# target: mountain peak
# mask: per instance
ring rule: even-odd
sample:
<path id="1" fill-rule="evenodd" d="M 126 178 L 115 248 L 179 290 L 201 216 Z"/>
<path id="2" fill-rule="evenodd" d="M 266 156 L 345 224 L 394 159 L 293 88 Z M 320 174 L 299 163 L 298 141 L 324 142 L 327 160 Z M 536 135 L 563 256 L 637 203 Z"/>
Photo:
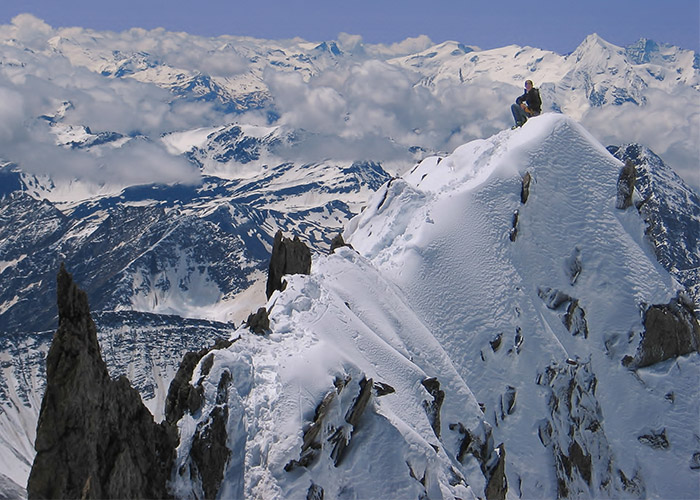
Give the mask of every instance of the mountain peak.
<path id="1" fill-rule="evenodd" d="M 80 289 L 62 264 L 58 274 L 59 326 L 47 358 L 47 384 L 38 424 L 35 448 L 37 452 L 27 486 L 29 497 L 46 498 L 163 498 L 167 496 L 166 483 L 169 476 L 174 444 L 166 428 L 156 425 L 137 392 L 125 377 L 112 381 L 100 352 L 95 326 L 90 315 L 86 293 Z"/>

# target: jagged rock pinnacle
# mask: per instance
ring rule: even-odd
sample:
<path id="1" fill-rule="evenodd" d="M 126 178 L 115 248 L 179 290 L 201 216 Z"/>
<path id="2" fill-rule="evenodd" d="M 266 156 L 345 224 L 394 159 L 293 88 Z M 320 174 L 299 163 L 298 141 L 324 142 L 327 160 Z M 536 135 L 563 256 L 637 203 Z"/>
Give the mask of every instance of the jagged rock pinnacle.
<path id="1" fill-rule="evenodd" d="M 37 453 L 26 489 L 30 498 L 163 498 L 169 496 L 166 488 L 174 453 L 174 440 L 167 426 L 155 424 L 151 415 L 143 404 L 138 393 L 124 376 L 112 382 L 100 353 L 95 324 L 90 315 L 86 294 L 74 283 L 71 276 L 62 265 L 58 275 L 57 293 L 59 325 L 47 357 L 47 384 L 40 412 L 35 445 Z"/>
<path id="2" fill-rule="evenodd" d="M 281 231 L 277 231 L 274 240 L 272 253 L 270 261 L 268 278 L 266 290 L 267 297 L 269 298 L 275 290 L 284 290 L 281 277 L 286 274 L 309 274 L 311 267 L 311 253 L 308 247 L 296 236 L 293 240 L 284 237 Z"/>

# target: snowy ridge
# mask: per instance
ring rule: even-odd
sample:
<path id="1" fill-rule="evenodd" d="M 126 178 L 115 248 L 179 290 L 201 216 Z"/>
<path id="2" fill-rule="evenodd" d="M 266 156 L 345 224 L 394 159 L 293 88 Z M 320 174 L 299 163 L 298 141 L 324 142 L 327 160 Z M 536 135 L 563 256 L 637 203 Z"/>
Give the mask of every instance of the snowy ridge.
<path id="1" fill-rule="evenodd" d="M 683 288 L 658 264 L 644 235 L 644 223 L 635 211 L 615 209 L 616 183 L 621 165 L 572 118 L 547 113 L 520 128 L 462 146 L 445 159 L 428 158 L 403 178 L 394 179 L 379 191 L 364 212 L 351 221 L 343 236 L 355 249 L 343 248 L 328 256 L 315 256 L 310 277 L 289 276 L 287 289 L 269 299 L 271 333 L 261 338 L 241 329 L 230 349 L 213 352 L 213 368 L 193 374 L 192 385 L 201 384 L 209 396 L 202 411 L 182 419 L 178 465 L 188 465 L 191 437 L 204 424 L 223 393 L 229 399 L 228 445 L 232 453 L 219 494 L 293 498 L 322 493 L 328 498 L 426 495 L 431 498 L 482 498 L 503 456 L 509 497 L 689 497 L 697 486 L 699 356 L 695 353 L 634 372 L 622 366 L 622 357 L 634 353 L 644 332 L 640 314 L 647 304 L 666 303 Z M 351 425 L 347 417 L 362 393 L 362 379 L 390 385 L 396 392 L 371 397 L 364 413 Z M 190 496 L 199 487 L 196 475 L 180 474 L 175 476 L 178 496 Z M 488 451 L 484 458 L 466 445 L 478 435 Z M 343 461 L 335 453 L 339 429 L 348 448 Z M 520 193 L 525 172 L 533 178 L 527 198 Z M 445 399 L 426 389 L 434 376 Z M 320 448 L 303 448 L 314 437 Z"/>
<path id="2" fill-rule="evenodd" d="M 27 15 L 0 30 L 0 95 L 7 103 L 7 133 L 0 147 L 0 341 L 12 342 L 17 331 L 27 339 L 14 357 L 3 359 L 3 376 L 17 380 L 2 386 L 0 456 L 18 459 L 0 473 L 21 485 L 30 460 L 44 345 L 33 337 L 54 326 L 55 271 L 64 260 L 103 321 L 110 367 L 124 365 L 155 415 L 162 413 L 163 395 L 184 347 L 162 347 L 152 336 L 184 336 L 193 350 L 221 335 L 241 339 L 194 375 L 207 388 L 207 406 L 183 426 L 183 436 L 195 437 L 206 416 L 228 400 L 230 449 L 240 451 L 244 437 L 256 446 L 232 460 L 222 492 L 305 497 L 326 490 L 326 499 L 387 488 L 373 476 L 365 456 L 389 454 L 384 472 L 396 478 L 395 489 L 432 498 L 482 496 L 504 465 L 511 496 L 555 496 L 566 488 L 570 496 L 663 496 L 664 478 L 681 471 L 669 495 L 686 496 L 699 460 L 697 357 L 689 356 L 631 373 L 619 363 L 639 346 L 644 308 L 666 302 L 685 286 L 698 296 L 700 218 L 698 196 L 654 157 L 640 173 L 653 181 L 635 194 L 652 212 L 615 211 L 615 183 L 620 166 L 592 136 L 613 144 L 634 141 L 652 146 L 696 188 L 697 130 L 698 54 L 645 40 L 624 49 L 591 34 L 573 54 L 561 55 L 535 48 L 512 46 L 486 51 L 455 42 L 412 44 L 410 50 L 337 42 L 273 41 L 234 37 L 204 38 L 159 30 L 104 33 L 79 28 L 55 29 Z M 262 303 L 262 277 L 275 231 L 298 234 L 318 253 L 342 230 L 359 254 L 345 249 L 315 259 L 311 278 L 293 278 L 289 289 L 271 300 L 272 336 L 259 339 L 222 322 L 205 327 L 194 318 L 238 323 Z M 516 131 L 500 131 L 512 122 L 508 108 L 526 77 L 541 88 L 546 110 L 563 111 L 582 123 L 547 113 Z M 359 421 L 347 417 L 370 378 L 375 386 Z M 297 357 L 286 372 L 278 375 L 276 345 Z M 582 389 L 581 408 L 563 403 L 569 383 Z M 205 488 L 193 479 L 176 478 L 180 493 Z M 313 388 L 306 400 L 295 400 L 284 386 L 305 387 Z M 328 395 L 327 420 L 315 427 L 314 415 Z M 307 361 L 323 373 L 310 381 L 301 371 Z M 525 173 L 531 176 L 529 199 L 524 204 L 520 194 Z M 645 231 L 650 219 L 661 237 L 651 246 Z M 588 432 L 571 424 L 581 417 L 599 428 Z M 408 173 L 406 166 L 436 151 L 453 151 L 427 158 Z M 218 389 L 227 371 L 234 376 L 231 390 Z M 185 439 L 178 465 L 191 464 Z M 340 451 L 340 435 L 351 438 L 345 452 Z M 394 368 L 407 377 L 392 384 Z M 335 266 L 344 271 L 345 281 L 337 282 Z M 397 449 L 382 434 L 396 436 Z M 356 482 L 354 469 L 368 473 Z M 342 344 L 349 354 L 328 348 Z"/>
<path id="3" fill-rule="evenodd" d="M 272 334 L 264 338 L 246 335 L 225 352 L 214 351 L 214 363 L 204 387 L 213 394 L 223 371 L 230 371 L 236 390 L 229 390 L 229 408 L 239 408 L 229 416 L 229 443 L 236 443 L 220 492 L 221 497 L 297 498 L 305 496 L 312 483 L 321 487 L 330 498 L 351 494 L 366 498 L 418 496 L 426 492 L 433 497 L 468 494 L 467 483 L 484 488 L 484 480 L 474 459 L 461 473 L 453 468 L 451 457 L 459 452 L 459 442 L 445 424 L 440 430 L 454 439 L 441 441 L 422 406 L 432 398 L 420 381 L 437 375 L 447 387 L 441 417 L 473 429 L 480 428 L 480 411 L 475 400 L 437 342 L 407 306 L 396 289 L 382 279 L 364 259 L 346 248 L 315 265 L 312 278 L 291 277 L 286 291 L 270 298 Z M 315 406 L 329 393 L 335 392 L 338 379 L 349 385 L 340 394 L 351 398 L 362 378 L 390 385 L 396 392 L 374 399 L 356 430 L 359 441 L 350 440 L 347 460 L 335 468 L 330 444 L 324 444 L 316 461 L 305 467 L 289 467 L 302 454 L 302 428 L 313 418 Z M 194 422 L 186 417 L 179 426 L 184 436 L 177 465 L 185 463 Z M 192 477 L 176 478 L 177 496 L 192 495 Z M 323 425 L 339 426 L 347 406 L 341 406 L 329 422 Z M 237 456 L 246 440 L 246 456 Z M 244 428 L 238 420 L 245 411 Z M 245 472 L 239 469 L 245 462 Z"/>

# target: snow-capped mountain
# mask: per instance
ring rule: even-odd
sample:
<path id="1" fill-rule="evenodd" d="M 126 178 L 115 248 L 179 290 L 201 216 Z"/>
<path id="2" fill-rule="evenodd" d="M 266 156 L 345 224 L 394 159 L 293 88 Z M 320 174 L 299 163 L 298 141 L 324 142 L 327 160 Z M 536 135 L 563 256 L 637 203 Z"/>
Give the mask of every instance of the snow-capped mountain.
<path id="1" fill-rule="evenodd" d="M 644 235 L 645 223 L 634 208 L 623 210 L 614 207 L 621 165 L 575 121 L 553 113 L 530 121 L 524 128 L 466 144 L 447 157 L 429 157 L 409 173 L 386 184 L 346 230 L 343 238 L 352 245 L 315 258 L 310 276 L 288 276 L 288 287 L 269 299 L 270 333 L 262 337 L 240 329 L 241 338 L 225 349 L 214 351 L 205 373 L 201 363 L 192 374 L 191 385 L 202 388 L 207 398 L 198 412 L 184 415 L 178 425 L 181 435 L 174 481 L 176 497 L 197 496 L 203 485 L 190 444 L 212 420 L 216 408 L 228 407 L 226 425 L 230 454 L 220 472 L 223 479 L 215 494 L 227 497 L 304 498 L 315 495 L 330 498 L 359 497 L 496 498 L 492 478 L 514 498 L 571 497 L 690 498 L 698 491 L 698 388 L 700 327 L 691 312 L 688 334 L 694 343 L 689 354 L 671 357 L 642 369 L 626 360 L 638 357 L 653 329 L 649 318 L 652 304 L 683 303 L 683 288 L 658 263 Z M 367 384 L 376 384 L 360 417 L 350 420 Z M 221 398 L 223 379 L 228 380 L 226 396 Z M 531 180 L 523 191 L 523 177 Z"/>
<path id="2" fill-rule="evenodd" d="M 545 109 L 563 112 L 582 122 L 597 138 L 608 144 L 643 143 L 665 158 L 696 190 L 700 187 L 697 170 L 699 124 L 696 110 L 687 102 L 696 102 L 700 86 L 700 59 L 694 51 L 643 40 L 630 47 L 617 47 L 592 33 L 571 54 L 563 55 L 537 48 L 512 46 L 487 50 L 457 42 L 428 45 L 417 53 L 349 40 L 310 42 L 298 39 L 277 41 L 228 36 L 205 38 L 160 30 L 113 33 L 71 28 L 55 29 L 26 14 L 1 27 L 4 42 L 0 44 L 0 86 L 7 100 L 19 103 L 5 110 L 7 127 L 1 157 L 35 173 L 62 173 L 63 177 L 95 180 L 96 184 L 160 182 L 196 182 L 190 169 L 124 168 L 125 163 L 144 164 L 144 157 L 168 161 L 160 147 L 161 136 L 226 127 L 235 122 L 245 127 L 281 127 L 280 137 L 302 133 L 306 139 L 295 148 L 295 157 L 311 163 L 330 158 L 381 162 L 391 173 L 400 173 L 413 159 L 411 152 L 447 152 L 470 140 L 487 137 L 512 124 L 509 107 L 519 93 L 524 79 L 532 79 L 542 92 Z M 72 152 L 63 162 L 35 144 L 37 137 L 70 146 L 94 146 L 90 161 L 106 165 L 101 169 L 78 168 Z M 127 175 L 111 176 L 113 168 Z M 22 146 L 29 139 L 36 147 Z"/>
<path id="3" fill-rule="evenodd" d="M 342 234 L 351 247 L 338 247 L 332 255 L 315 253 L 310 276 L 288 276 L 286 290 L 274 293 L 266 304 L 271 326 L 265 335 L 254 335 L 245 325 L 228 331 L 229 345 L 203 353 L 183 382 L 203 396 L 198 406 L 183 410 L 175 421 L 180 439 L 169 487 L 176 497 L 265 498 L 423 497 L 434 498 L 521 498 L 562 497 L 691 498 L 696 491 L 700 430 L 697 423 L 700 329 L 683 286 L 657 262 L 654 248 L 645 234 L 647 222 L 636 206 L 616 208 L 621 163 L 572 118 L 547 113 L 518 129 L 466 144 L 448 156 L 427 158 L 405 175 L 383 184 L 362 213 L 351 220 Z M 686 350 L 652 342 L 660 333 L 656 310 L 675 324 Z M 214 455 L 200 452 L 208 440 L 224 431 L 226 445 Z M 678 186 L 659 180 L 657 193 L 673 193 Z M 102 338 L 102 350 L 110 353 L 109 336 Z"/>
<path id="4" fill-rule="evenodd" d="M 376 496 L 390 490 L 432 498 L 495 495 L 508 484 L 508 496 L 639 496 L 664 497 L 664 475 L 676 467 L 684 472 L 669 493 L 685 495 L 698 466 L 697 428 L 686 424 L 697 410 L 697 360 L 693 355 L 630 372 L 644 331 L 644 310 L 654 304 L 674 303 L 698 306 L 699 216 L 697 192 L 697 98 L 700 62 L 694 52 L 646 41 L 621 49 L 592 34 L 569 56 L 515 45 L 487 51 L 452 41 L 409 54 L 384 47 L 339 42 L 273 41 L 234 37 L 208 39 L 158 31 L 133 30 L 120 34 L 48 27 L 32 17 L 22 17 L 0 28 L 0 95 L 7 104 L 0 113 L 0 335 L 3 359 L 0 383 L 0 486 L 10 492 L 26 485 L 45 374 L 42 364 L 56 324 L 55 274 L 62 261 L 88 294 L 104 357 L 113 375 L 128 374 L 157 420 L 162 418 L 166 390 L 185 351 L 211 346 L 217 337 L 242 338 L 213 356 L 215 363 L 191 381 L 208 395 L 200 413 L 183 416 L 175 491 L 183 497 L 202 493 L 188 446 L 215 405 L 222 373 L 236 375 L 228 392 L 230 457 L 219 496 L 310 497 Z M 235 326 L 265 302 L 264 279 L 275 232 L 299 235 L 315 252 L 312 276 L 289 278 L 288 289 L 270 299 L 271 334 L 258 338 Z M 525 77 L 536 80 L 550 113 L 510 132 L 509 107 Z M 637 164 L 635 209 L 612 210 L 619 165 L 592 136 L 607 142 L 617 157 Z M 655 154 L 632 141 L 654 146 L 693 185 L 689 189 Z M 331 239 L 341 231 L 356 251 L 343 248 L 326 257 Z M 520 203 L 520 178 L 530 172 L 532 199 Z M 569 386 L 581 394 L 580 405 L 557 405 Z M 358 393 L 368 406 L 349 421 Z M 571 423 L 582 419 L 597 428 L 582 429 Z M 634 410 L 617 413 L 616 401 Z M 635 420 L 634 412 L 649 415 L 649 421 Z M 247 442 L 245 455 L 232 443 Z M 580 120 L 590 132 L 559 112 Z"/>

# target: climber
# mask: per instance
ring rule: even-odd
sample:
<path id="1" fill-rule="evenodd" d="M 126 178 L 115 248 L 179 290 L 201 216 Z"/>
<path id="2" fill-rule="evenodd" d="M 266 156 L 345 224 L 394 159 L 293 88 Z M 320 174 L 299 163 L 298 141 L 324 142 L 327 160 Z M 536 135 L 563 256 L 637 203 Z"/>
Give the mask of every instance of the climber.
<path id="1" fill-rule="evenodd" d="M 533 82 L 530 80 L 525 80 L 525 90 L 524 94 L 518 97 L 515 103 L 510 107 L 516 124 L 513 128 L 520 127 L 526 122 L 528 118 L 539 115 L 541 112 L 541 108 L 542 102 L 539 94 L 539 90 L 533 86 Z"/>

